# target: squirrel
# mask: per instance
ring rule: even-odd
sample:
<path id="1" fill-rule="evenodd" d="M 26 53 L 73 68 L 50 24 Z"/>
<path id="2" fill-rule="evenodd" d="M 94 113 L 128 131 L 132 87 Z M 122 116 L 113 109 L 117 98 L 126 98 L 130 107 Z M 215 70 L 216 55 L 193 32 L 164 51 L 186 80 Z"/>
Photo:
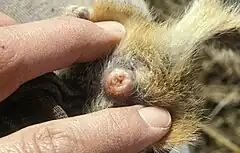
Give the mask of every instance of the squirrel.
<path id="1" fill-rule="evenodd" d="M 155 22 L 154 9 L 147 12 L 127 1 L 103 0 L 96 0 L 90 10 L 83 6 L 71 5 L 66 7 L 64 15 L 68 15 L 89 20 L 93 22 L 108 21 L 116 21 L 121 23 L 125 28 L 126 32 L 121 41 L 110 55 L 97 61 L 89 63 L 75 65 L 62 71 L 60 70 L 58 74 L 62 79 L 71 82 L 72 79 L 76 79 L 78 84 L 72 83 L 78 89 L 86 92 L 87 96 L 85 113 L 88 113 L 111 107 L 127 106 L 136 104 L 166 108 L 170 113 L 172 117 L 172 125 L 170 130 L 164 139 L 160 140 L 151 146 L 155 150 L 168 150 L 178 145 L 194 143 L 198 138 L 200 133 L 201 125 L 206 123 L 203 119 L 204 97 L 199 94 L 203 91 L 204 86 L 199 80 L 202 70 L 201 66 L 204 58 L 204 42 L 215 36 L 240 27 L 240 10 L 238 5 L 229 1 L 211 0 L 195 0 L 189 4 L 185 11 L 176 18 L 171 18 L 161 22 Z"/>

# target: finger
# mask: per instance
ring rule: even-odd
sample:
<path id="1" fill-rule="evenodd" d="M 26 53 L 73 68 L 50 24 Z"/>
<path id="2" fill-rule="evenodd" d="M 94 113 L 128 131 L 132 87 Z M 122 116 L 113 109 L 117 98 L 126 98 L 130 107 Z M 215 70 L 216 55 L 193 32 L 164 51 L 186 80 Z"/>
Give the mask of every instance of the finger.
<path id="1" fill-rule="evenodd" d="M 13 25 L 16 24 L 16 21 L 7 15 L 1 12 L 0 13 L 0 27 L 5 26 Z"/>
<path id="2" fill-rule="evenodd" d="M 0 101 L 13 92 L 21 84 L 42 74 L 66 67 L 76 62 L 84 62 L 94 60 L 103 56 L 112 51 L 112 50 L 120 40 L 121 36 L 118 33 L 105 30 L 96 24 L 86 20 L 79 19 L 72 17 L 60 17 L 53 19 L 30 23 L 5 27 L 1 27 L 0 32 L 0 81 Z M 122 28 L 119 23 L 115 23 L 115 30 L 118 28 Z M 105 28 L 114 29 L 108 27 L 113 27 L 113 22 L 109 26 L 105 23 Z"/>
<path id="3" fill-rule="evenodd" d="M 171 118 L 168 112 L 162 109 L 150 107 L 148 108 L 144 108 L 140 106 L 131 106 L 133 107 L 119 108 L 115 108 L 101 111 L 86 115 L 45 123 L 26 128 L 20 131 L 6 137 L 0 140 L 0 152 L 7 152 L 7 149 L 12 150 L 17 149 L 21 151 L 26 150 L 31 153 L 44 152 L 57 152 L 66 153 L 70 152 L 74 153 L 83 152 L 113 153 L 134 153 L 139 152 L 162 138 L 167 133 L 171 123 Z"/>

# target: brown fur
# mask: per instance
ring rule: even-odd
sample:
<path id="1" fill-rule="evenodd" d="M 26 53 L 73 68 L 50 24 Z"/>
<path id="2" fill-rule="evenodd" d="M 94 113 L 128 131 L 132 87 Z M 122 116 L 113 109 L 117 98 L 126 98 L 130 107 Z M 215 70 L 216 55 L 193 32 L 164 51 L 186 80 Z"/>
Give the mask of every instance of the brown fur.
<path id="1" fill-rule="evenodd" d="M 121 58 L 127 61 L 138 60 L 138 67 L 135 69 L 136 73 L 137 85 L 136 94 L 133 99 L 137 97 L 138 103 L 148 106 L 151 105 L 159 107 L 163 107 L 169 110 L 172 116 L 173 121 L 171 130 L 164 140 L 158 142 L 153 146 L 157 149 L 167 149 L 174 146 L 195 141 L 198 136 L 198 130 L 202 123 L 202 108 L 205 102 L 200 95 L 204 86 L 199 80 L 202 69 L 201 65 L 203 61 L 202 57 L 203 43 L 217 34 L 236 28 L 240 28 L 240 14 L 237 7 L 222 3 L 218 0 L 195 0 L 182 15 L 175 19 L 169 19 L 160 23 L 155 22 L 152 16 L 143 12 L 138 8 L 128 3 L 121 3 L 110 0 L 100 0 L 95 2 L 90 18 L 90 20 L 95 22 L 100 21 L 117 21 L 123 24 L 126 30 L 126 34 L 111 56 L 110 56 L 101 72 L 113 67 L 119 62 L 115 59 Z M 93 101 L 89 109 L 89 112 L 116 106 L 113 100 L 108 100 L 108 98 L 103 98 L 103 100 Z M 104 91 L 100 90 L 99 95 L 104 96 Z"/>

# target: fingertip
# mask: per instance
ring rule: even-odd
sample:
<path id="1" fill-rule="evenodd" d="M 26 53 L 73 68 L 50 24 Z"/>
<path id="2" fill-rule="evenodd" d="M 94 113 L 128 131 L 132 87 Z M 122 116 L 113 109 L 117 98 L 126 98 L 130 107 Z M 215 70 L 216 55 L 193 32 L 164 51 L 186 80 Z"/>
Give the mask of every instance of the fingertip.
<path id="1" fill-rule="evenodd" d="M 96 23 L 98 26 L 102 28 L 106 31 L 113 35 L 117 38 L 120 39 L 125 33 L 125 29 L 123 25 L 121 23 L 112 21 L 108 21 L 104 22 L 98 22 Z"/>
<path id="2" fill-rule="evenodd" d="M 105 43 L 103 43 L 103 45 L 101 53 L 103 55 L 98 56 L 101 58 L 104 57 L 108 55 L 112 52 L 113 52 L 114 49 L 121 40 L 121 38 L 120 33 L 114 32 L 113 33 L 107 32 L 105 39 L 106 37 L 105 41 L 104 39 Z"/>
<path id="3" fill-rule="evenodd" d="M 92 61 L 98 59 L 103 58 L 111 53 L 117 45 L 118 45 L 125 33 L 125 29 L 124 29 L 123 25 L 117 22 L 109 21 L 103 21 L 105 22 L 100 22 L 94 23 L 94 26 L 98 25 L 96 26 L 99 27 L 94 29 L 96 35 L 92 42 L 91 41 L 92 46 L 96 46 L 96 47 L 91 49 L 91 53 L 89 52 L 91 54 L 86 54 L 78 58 L 77 62 L 82 62 L 87 61 L 85 60 Z"/>
<path id="4" fill-rule="evenodd" d="M 104 22 L 100 22 L 96 23 L 97 25 L 103 29 L 103 30 L 109 34 L 109 45 L 113 45 L 112 46 L 112 47 L 110 46 L 110 48 L 113 48 L 114 45 L 115 46 L 120 42 L 122 37 L 123 37 L 125 33 L 125 29 L 123 25 L 118 22 L 110 21 L 106 21 Z M 109 53 L 108 51 L 107 53 Z"/>
<path id="5" fill-rule="evenodd" d="M 170 113 L 166 110 L 161 108 L 151 107 L 146 107 L 141 109 L 140 108 L 139 113 L 140 115 L 143 119 L 149 126 L 154 128 L 169 129 L 169 128 L 171 124 L 171 117 Z"/>
<path id="6" fill-rule="evenodd" d="M 16 21 L 14 19 L 7 15 L 2 12 L 0 12 L 0 27 L 5 26 L 7 26 L 16 24 Z"/>

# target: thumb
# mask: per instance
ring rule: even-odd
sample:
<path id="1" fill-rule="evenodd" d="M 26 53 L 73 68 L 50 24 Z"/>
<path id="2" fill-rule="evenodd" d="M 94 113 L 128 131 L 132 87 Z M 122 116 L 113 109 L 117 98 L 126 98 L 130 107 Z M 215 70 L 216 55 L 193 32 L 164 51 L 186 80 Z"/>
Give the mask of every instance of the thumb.
<path id="1" fill-rule="evenodd" d="M 116 153 L 134 153 L 139 152 L 162 138 L 167 133 L 171 123 L 171 118 L 168 112 L 160 108 L 136 106 L 130 106 L 132 107 L 114 108 L 104 110 L 81 116 L 48 122 L 42 124 L 31 126 L 4 138 L 0 140 L 0 152 L 6 152 L 10 149 L 27 150 L 32 153 L 45 152 L 77 153 L 81 152 Z"/>

